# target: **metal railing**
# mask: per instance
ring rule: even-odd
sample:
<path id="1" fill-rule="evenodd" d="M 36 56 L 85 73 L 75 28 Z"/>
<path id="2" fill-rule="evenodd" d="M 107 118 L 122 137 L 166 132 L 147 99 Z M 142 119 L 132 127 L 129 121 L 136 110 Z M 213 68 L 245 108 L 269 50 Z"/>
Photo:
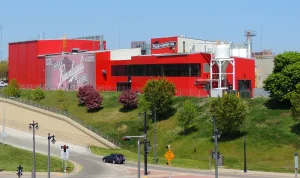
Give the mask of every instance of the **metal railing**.
<path id="1" fill-rule="evenodd" d="M 119 147 L 121 147 L 122 146 L 120 142 L 112 138 L 111 137 L 90 125 L 84 122 L 75 116 L 71 114 L 66 111 L 61 110 L 54 107 L 43 105 L 39 103 L 35 102 L 31 100 L 22 99 L 22 98 L 7 97 L 0 93 L 0 97 L 3 98 L 15 101 L 28 105 L 41 109 L 55 113 L 61 115 L 65 116 L 69 118 L 77 123 L 93 132 L 101 137 Z"/>

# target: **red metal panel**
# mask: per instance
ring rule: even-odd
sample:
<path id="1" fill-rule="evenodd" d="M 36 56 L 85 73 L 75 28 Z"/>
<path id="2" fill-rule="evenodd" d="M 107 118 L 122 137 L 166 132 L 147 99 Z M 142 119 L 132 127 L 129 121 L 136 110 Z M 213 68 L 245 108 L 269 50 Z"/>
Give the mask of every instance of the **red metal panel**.
<path id="1" fill-rule="evenodd" d="M 178 51 L 178 47 L 177 45 L 178 41 L 178 37 L 166 37 L 164 38 L 152 38 L 151 41 L 151 54 L 166 54 L 177 53 Z M 175 46 L 173 46 L 173 42 L 175 42 Z"/>
<path id="2" fill-rule="evenodd" d="M 9 47 L 9 54 L 8 65 L 9 77 L 8 75 L 9 80 L 14 79 L 12 78 L 17 78 L 17 74 L 18 58 L 18 52 L 19 54 L 18 48 L 18 44 L 10 44 Z"/>
<path id="3" fill-rule="evenodd" d="M 63 41 L 65 41 L 61 39 L 59 40 L 39 40 L 38 43 L 38 53 L 39 55 L 44 54 L 48 54 L 59 53 L 63 51 Z M 72 48 L 78 48 L 81 50 L 86 50 L 91 51 L 100 49 L 99 48 L 99 41 L 85 40 L 78 40 L 68 39 L 66 40 L 67 52 L 71 52 Z"/>
<path id="4" fill-rule="evenodd" d="M 104 52 L 100 52 L 96 53 L 96 86 L 98 86 L 98 90 L 99 89 L 103 88 L 103 87 L 107 88 L 107 87 L 111 86 L 111 69 L 110 56 L 110 52 L 108 51 Z M 105 70 L 106 72 L 106 74 L 103 74 L 102 71 Z"/>

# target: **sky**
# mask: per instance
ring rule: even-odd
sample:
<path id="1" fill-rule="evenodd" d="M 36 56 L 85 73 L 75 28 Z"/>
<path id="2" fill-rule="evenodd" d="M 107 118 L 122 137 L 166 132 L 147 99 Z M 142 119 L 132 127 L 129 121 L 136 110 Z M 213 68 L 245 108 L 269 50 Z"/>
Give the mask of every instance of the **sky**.
<path id="1" fill-rule="evenodd" d="M 299 21 L 300 15 L 300 0 L 250 0 L 246 1 L 236 0 L 137 0 L 61 0 L 0 0 L 0 22 L 3 27 L 3 38 L 2 42 L 3 50 L 3 58 L 8 59 L 8 42 L 22 41 L 36 39 L 44 34 L 46 39 L 54 39 L 61 38 L 65 35 L 69 38 L 94 35 L 103 35 L 107 43 L 109 49 L 124 48 L 130 48 L 130 42 L 136 40 L 149 41 L 153 37 L 176 36 L 183 35 L 187 37 L 209 40 L 217 40 L 238 43 L 240 44 L 245 42 L 244 30 L 251 30 L 256 31 L 257 35 L 253 40 L 253 47 L 254 51 L 259 51 L 262 49 L 271 49 L 277 54 L 286 51 L 300 51 L 300 38 L 299 33 L 300 25 Z"/>

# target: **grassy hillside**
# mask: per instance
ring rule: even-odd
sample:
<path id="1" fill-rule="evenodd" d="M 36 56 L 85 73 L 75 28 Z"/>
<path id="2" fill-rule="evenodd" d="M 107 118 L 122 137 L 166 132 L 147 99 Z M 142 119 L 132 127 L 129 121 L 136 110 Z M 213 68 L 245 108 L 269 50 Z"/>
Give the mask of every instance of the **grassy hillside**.
<path id="1" fill-rule="evenodd" d="M 225 165 L 228 168 L 243 169 L 243 137 L 247 136 L 247 167 L 251 170 L 278 171 L 279 172 L 293 172 L 293 156 L 294 152 L 299 151 L 300 145 L 299 139 L 300 125 L 295 123 L 290 116 L 289 110 L 282 107 L 271 101 L 260 98 L 256 99 L 245 100 L 249 106 L 250 113 L 242 130 L 242 134 L 235 135 L 231 138 L 221 137 L 219 147 L 221 154 L 224 155 Z M 209 120 L 210 116 L 208 112 L 208 103 L 209 99 L 199 99 L 193 98 L 193 102 L 198 106 L 201 113 L 201 119 L 197 124 L 196 128 L 187 135 L 181 135 L 181 128 L 177 126 L 177 115 L 176 113 L 168 119 L 157 122 L 157 155 L 160 157 L 159 164 L 165 164 L 166 160 L 163 156 L 166 151 L 165 145 L 167 145 L 170 141 L 172 150 L 175 154 L 175 158 L 172 163 L 173 166 L 179 166 L 208 169 L 208 150 L 213 149 L 212 134 L 212 124 Z M 77 106 L 76 92 L 67 92 L 68 100 L 68 111 L 77 117 L 120 141 L 123 136 L 128 135 L 139 135 L 143 133 L 143 119 L 138 117 L 139 109 L 131 111 L 123 111 L 121 106 L 117 101 L 118 97 L 121 93 L 102 93 L 104 100 L 103 107 L 99 112 L 93 113 L 87 113 L 85 108 Z M 55 95 L 55 91 L 46 91 L 46 98 L 41 101 L 42 104 L 56 106 Z M 132 160 L 136 159 L 136 141 L 133 140 L 128 142 L 124 143 L 124 149 L 133 152 L 128 154 L 132 154 Z M 181 108 L 183 103 L 188 97 L 175 97 L 175 106 L 177 110 Z M 153 145 L 153 123 L 149 122 L 148 137 Z M 96 149 L 97 153 L 107 153 L 116 151 Z M 153 147 L 149 155 L 153 157 Z"/>
<path id="2" fill-rule="evenodd" d="M 21 164 L 23 168 L 23 171 L 28 172 L 32 171 L 32 152 L 24 150 L 23 150 L 7 145 L 0 144 L 0 169 L 4 169 L 4 171 L 16 171 L 19 164 Z M 44 172 L 48 171 L 47 164 L 48 166 L 48 157 L 37 153 L 36 156 L 36 166 L 37 172 Z M 62 171 L 61 166 L 62 168 L 62 164 L 60 159 L 52 157 L 51 160 L 51 171 L 55 172 L 59 172 Z M 69 162 L 68 165 L 70 165 L 69 171 L 73 170 L 74 169 L 74 165 Z"/>

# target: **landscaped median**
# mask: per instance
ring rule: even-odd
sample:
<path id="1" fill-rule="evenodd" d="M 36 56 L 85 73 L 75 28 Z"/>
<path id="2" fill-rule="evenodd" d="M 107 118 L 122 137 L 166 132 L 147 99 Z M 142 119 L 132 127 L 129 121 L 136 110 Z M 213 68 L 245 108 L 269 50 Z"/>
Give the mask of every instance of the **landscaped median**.
<path id="1" fill-rule="evenodd" d="M 7 145 L 0 144 L 0 169 L 3 169 L 3 171 L 17 171 L 17 166 L 20 164 L 23 168 L 23 172 L 31 172 L 32 170 L 32 152 L 25 150 L 24 150 Z M 48 166 L 48 157 L 44 155 L 37 153 L 36 154 L 36 171 L 39 172 L 44 172 L 48 171 L 47 164 Z M 62 172 L 62 163 L 61 159 L 55 157 L 51 157 L 51 172 Z M 69 162 L 68 162 L 68 172 L 74 171 L 74 167 L 73 163 Z"/>

